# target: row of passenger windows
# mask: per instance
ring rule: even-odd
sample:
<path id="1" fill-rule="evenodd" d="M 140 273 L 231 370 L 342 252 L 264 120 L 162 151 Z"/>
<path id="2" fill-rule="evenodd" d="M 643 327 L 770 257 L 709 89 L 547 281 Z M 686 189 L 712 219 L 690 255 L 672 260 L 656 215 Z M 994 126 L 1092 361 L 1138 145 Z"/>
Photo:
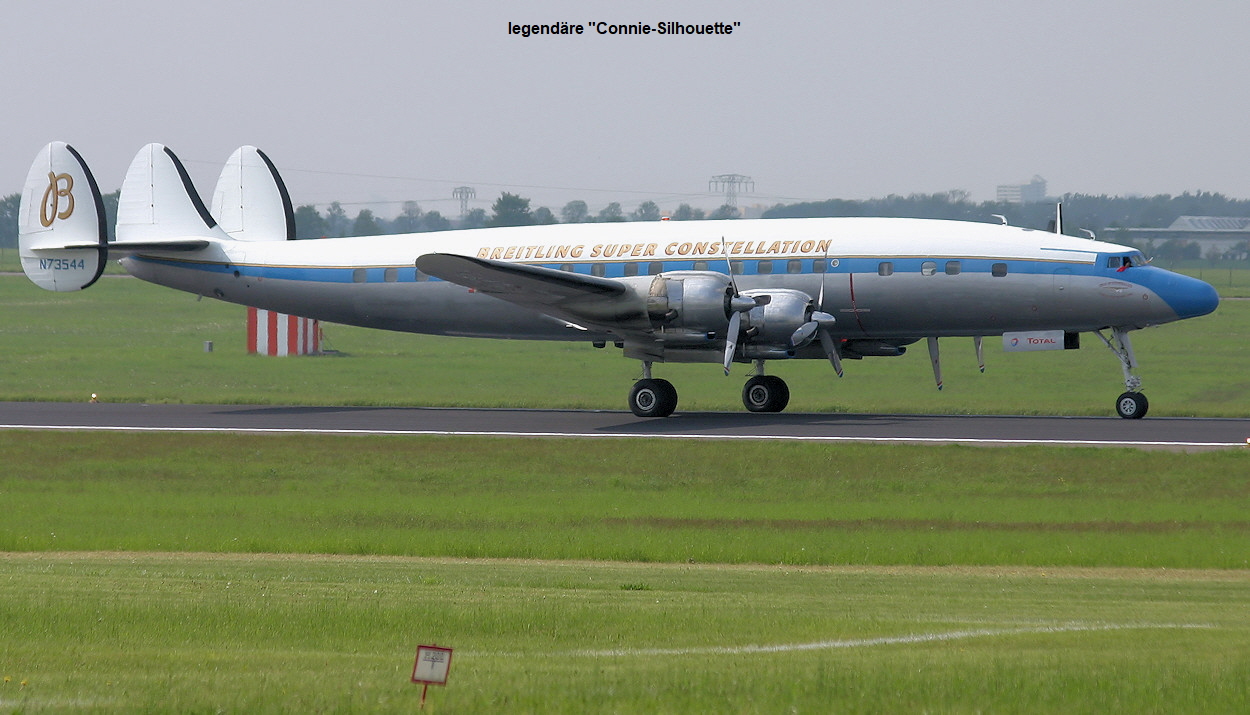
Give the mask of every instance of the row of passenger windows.
<path id="1" fill-rule="evenodd" d="M 944 263 L 943 270 L 946 275 L 959 275 L 963 269 L 960 261 L 952 260 Z M 935 275 L 938 270 L 938 261 L 924 261 L 921 265 L 921 274 L 927 276 Z M 999 262 L 991 265 L 991 274 L 996 277 L 1006 276 L 1008 272 L 1008 264 Z M 878 275 L 883 276 L 889 276 L 894 274 L 894 262 L 881 262 L 878 266 Z"/>
<path id="2" fill-rule="evenodd" d="M 780 273 L 781 267 L 789 274 L 803 273 L 804 260 L 792 259 L 785 261 L 760 260 L 756 262 L 756 273 L 761 274 Z M 628 262 L 623 265 L 625 276 L 638 276 L 645 264 L 648 276 L 664 272 L 664 261 L 654 261 L 644 264 L 639 262 Z M 838 259 L 832 259 L 827 263 L 822 259 L 811 260 L 811 270 L 815 273 L 825 273 L 830 265 L 837 267 Z M 946 275 L 959 275 L 962 269 L 960 260 L 945 261 L 943 268 Z M 938 270 L 938 261 L 924 261 L 921 265 L 921 275 L 934 276 Z M 383 270 L 383 281 L 388 282 L 398 282 L 400 268 L 390 267 Z M 895 273 L 894 262 L 879 262 L 878 271 L 879 276 L 889 276 Z M 994 263 L 991 267 L 991 274 L 996 277 L 1006 276 L 1008 271 L 1007 263 Z M 590 265 L 591 275 L 602 277 L 606 275 L 607 264 L 595 263 Z M 353 281 L 357 283 L 368 282 L 367 269 L 359 268 L 353 271 Z M 743 261 L 730 261 L 733 274 L 743 274 L 746 266 Z M 692 268 L 697 271 L 710 271 L 710 263 L 706 261 L 695 261 Z M 419 281 L 429 280 L 428 276 L 416 269 L 412 279 Z M 561 264 L 560 271 L 575 272 L 575 264 Z"/>

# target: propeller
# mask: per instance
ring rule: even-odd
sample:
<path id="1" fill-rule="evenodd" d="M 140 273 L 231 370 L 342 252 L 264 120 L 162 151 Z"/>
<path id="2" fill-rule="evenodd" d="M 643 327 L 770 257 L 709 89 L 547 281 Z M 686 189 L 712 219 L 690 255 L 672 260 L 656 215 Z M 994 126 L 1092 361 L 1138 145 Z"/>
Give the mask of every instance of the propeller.
<path id="1" fill-rule="evenodd" d="M 758 306 L 768 305 L 772 299 L 770 295 L 746 296 L 739 293 L 729 255 L 727 243 L 722 236 L 722 244 L 732 290 L 732 294 L 728 306 L 730 314 L 726 337 L 726 347 L 723 362 L 724 373 L 727 377 L 730 373 L 730 369 L 737 346 L 741 328 L 742 314 L 748 312 Z"/>
<path id="2" fill-rule="evenodd" d="M 816 334 L 830 362 L 839 378 L 844 375 L 840 355 L 838 342 L 832 335 L 829 329 L 836 321 L 835 317 L 821 310 L 817 310 L 812 313 L 808 322 L 798 328 L 791 337 L 792 344 L 798 347 L 811 339 L 812 333 Z M 821 273 L 821 282 L 815 307 L 823 309 L 824 305 L 825 279 L 825 273 Z M 827 272 L 828 266 L 828 257 L 826 252 L 825 258 Z"/>

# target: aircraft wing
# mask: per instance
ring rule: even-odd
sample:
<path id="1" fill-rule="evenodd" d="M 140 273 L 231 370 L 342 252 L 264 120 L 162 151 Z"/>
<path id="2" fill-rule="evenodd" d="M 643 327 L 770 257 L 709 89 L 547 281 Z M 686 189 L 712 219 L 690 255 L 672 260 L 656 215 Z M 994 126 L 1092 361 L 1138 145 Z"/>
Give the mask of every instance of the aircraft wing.
<path id="1" fill-rule="evenodd" d="M 616 280 L 527 265 L 453 254 L 433 253 L 420 256 L 416 261 L 416 267 L 427 274 L 584 327 L 618 333 L 649 333 L 651 328 L 646 316 L 645 299 L 635 293 L 625 284 Z"/>

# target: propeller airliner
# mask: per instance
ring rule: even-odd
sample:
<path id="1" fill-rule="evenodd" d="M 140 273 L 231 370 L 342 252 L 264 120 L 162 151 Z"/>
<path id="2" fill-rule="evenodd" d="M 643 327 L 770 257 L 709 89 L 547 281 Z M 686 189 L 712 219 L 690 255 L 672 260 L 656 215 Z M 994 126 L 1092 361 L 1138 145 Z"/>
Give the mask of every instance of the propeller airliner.
<path id="1" fill-rule="evenodd" d="M 51 291 L 76 291 L 93 285 L 111 258 L 140 279 L 202 296 L 336 323 L 407 332 L 490 338 L 578 341 L 621 348 L 625 357 L 641 361 L 643 376 L 629 392 L 629 408 L 640 417 L 668 417 L 679 400 L 673 384 L 652 374 L 655 363 L 690 362 L 718 364 L 727 376 L 733 362 L 755 364 L 741 395 L 748 411 L 780 412 L 790 400 L 785 381 L 764 371 L 768 360 L 825 359 L 839 377 L 847 360 L 902 355 L 911 344 L 926 340 L 939 390 L 942 386 L 938 338 L 971 337 L 984 370 L 982 338 L 1001 336 L 1005 350 L 1076 349 L 1082 331 L 1096 335 L 1120 361 L 1126 390 L 1114 402 L 1120 417 L 1142 418 L 1148 409 L 1129 335 L 1133 330 L 1212 313 L 1219 303 L 1215 289 L 1204 282 L 1153 266 L 1134 248 L 1063 234 L 1061 212 L 1052 232 L 995 223 L 887 218 L 840 218 L 580 224 L 494 228 L 403 235 L 295 240 L 293 209 L 286 187 L 269 157 L 253 146 L 240 147 L 227 160 L 208 208 L 201 200 L 180 160 L 167 147 L 153 143 L 141 149 L 127 171 L 120 194 L 115 240 L 109 242 L 100 191 L 84 159 L 67 143 L 52 142 L 38 152 L 21 197 L 19 243 L 22 268 L 33 283 Z"/>

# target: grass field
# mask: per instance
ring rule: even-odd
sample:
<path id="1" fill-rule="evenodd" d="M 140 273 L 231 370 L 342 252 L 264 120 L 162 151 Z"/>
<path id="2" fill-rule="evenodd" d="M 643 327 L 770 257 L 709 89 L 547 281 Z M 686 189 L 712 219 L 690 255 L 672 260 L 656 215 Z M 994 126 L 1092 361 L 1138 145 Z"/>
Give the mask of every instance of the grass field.
<path id="1" fill-rule="evenodd" d="M 626 395 L 641 368 L 614 349 L 597 350 L 587 345 L 440 338 L 327 325 L 324 334 L 341 357 L 275 359 L 245 355 L 244 309 L 124 278 L 104 278 L 86 293 L 54 294 L 37 289 L 21 276 L 1 276 L 0 285 L 0 340 L 7 356 L 0 363 L 0 400 L 86 400 L 94 392 L 107 401 L 362 405 L 515 406 L 625 409 Z M 791 411 L 905 413 L 1109 415 L 1122 386 L 1119 363 L 1093 336 L 1084 335 L 1084 349 L 1054 353 L 1001 353 L 992 339 L 986 342 L 988 372 L 979 375 L 970 340 L 943 339 L 945 390 L 936 391 L 924 345 L 902 357 L 847 361 L 846 378 L 837 379 L 828 365 L 817 361 L 771 361 L 769 370 L 787 379 L 792 390 Z M 1250 301 L 1226 300 L 1213 315 L 1134 333 L 1134 343 L 1154 415 L 1250 416 L 1250 373 L 1238 369 L 1250 340 Z M 740 394 L 749 366 L 735 366 L 733 378 L 725 378 L 716 365 L 659 365 L 655 373 L 674 381 L 680 392 L 679 410 L 742 410 Z M 211 354 L 203 351 L 206 340 L 215 343 Z"/>
<path id="2" fill-rule="evenodd" d="M 0 706 L 18 712 L 412 712 L 420 690 L 407 682 L 417 644 L 433 642 L 455 648 L 448 687 L 430 689 L 430 713 L 1040 712 L 1239 713 L 1250 707 L 1250 581 L 1244 572 L 1141 572 L 1119 570 L 846 568 L 428 560 L 397 558 L 55 553 L 8 556 L 0 564 L 0 611 L 5 628 Z"/>
<path id="3" fill-rule="evenodd" d="M 1 496 L 8 509 L 0 531 L 1 706 L 18 711 L 410 711 L 420 695 L 407 681 L 417 643 L 432 642 L 456 648 L 449 688 L 432 691 L 432 712 L 881 712 L 885 711 L 1100 712 L 1242 712 L 1250 703 L 1249 451 L 1185 455 L 1114 450 L 766 444 L 731 449 L 701 443 L 377 437 L 69 435 L 0 433 Z"/>
<path id="4" fill-rule="evenodd" d="M 0 433 L 0 712 L 412 712 L 421 690 L 407 682 L 417 644 L 433 642 L 456 649 L 448 688 L 431 688 L 429 712 L 1250 712 L 1250 450 L 1181 454 L 1121 450 L 440 438 Z M 639 368 L 613 351 L 582 346 L 443 339 L 325 326 L 338 357 L 277 359 L 245 356 L 242 309 L 122 278 L 105 278 L 87 294 L 46 294 L 18 276 L 0 276 L 0 399 L 83 400 L 94 391 L 111 401 L 588 407 L 618 409 Z M 977 375 L 969 341 L 943 341 L 947 390 L 935 392 L 924 349 L 898 359 L 853 362 L 840 382 L 824 364 L 772 364 L 795 391 L 791 409 L 821 411 L 1106 414 L 1119 387 L 1119 365 L 1087 335 L 1084 350 L 1053 354 L 999 354 L 988 344 L 989 372 Z M 1153 414 L 1250 415 L 1250 375 L 1240 369 L 1250 332 L 1250 301 L 1232 300 L 1212 316 L 1134 334 Z M 681 389 L 682 409 L 740 409 L 741 368 L 727 381 L 713 365 L 657 367 Z M 1236 272 L 1222 293 L 1246 293 Z"/>

